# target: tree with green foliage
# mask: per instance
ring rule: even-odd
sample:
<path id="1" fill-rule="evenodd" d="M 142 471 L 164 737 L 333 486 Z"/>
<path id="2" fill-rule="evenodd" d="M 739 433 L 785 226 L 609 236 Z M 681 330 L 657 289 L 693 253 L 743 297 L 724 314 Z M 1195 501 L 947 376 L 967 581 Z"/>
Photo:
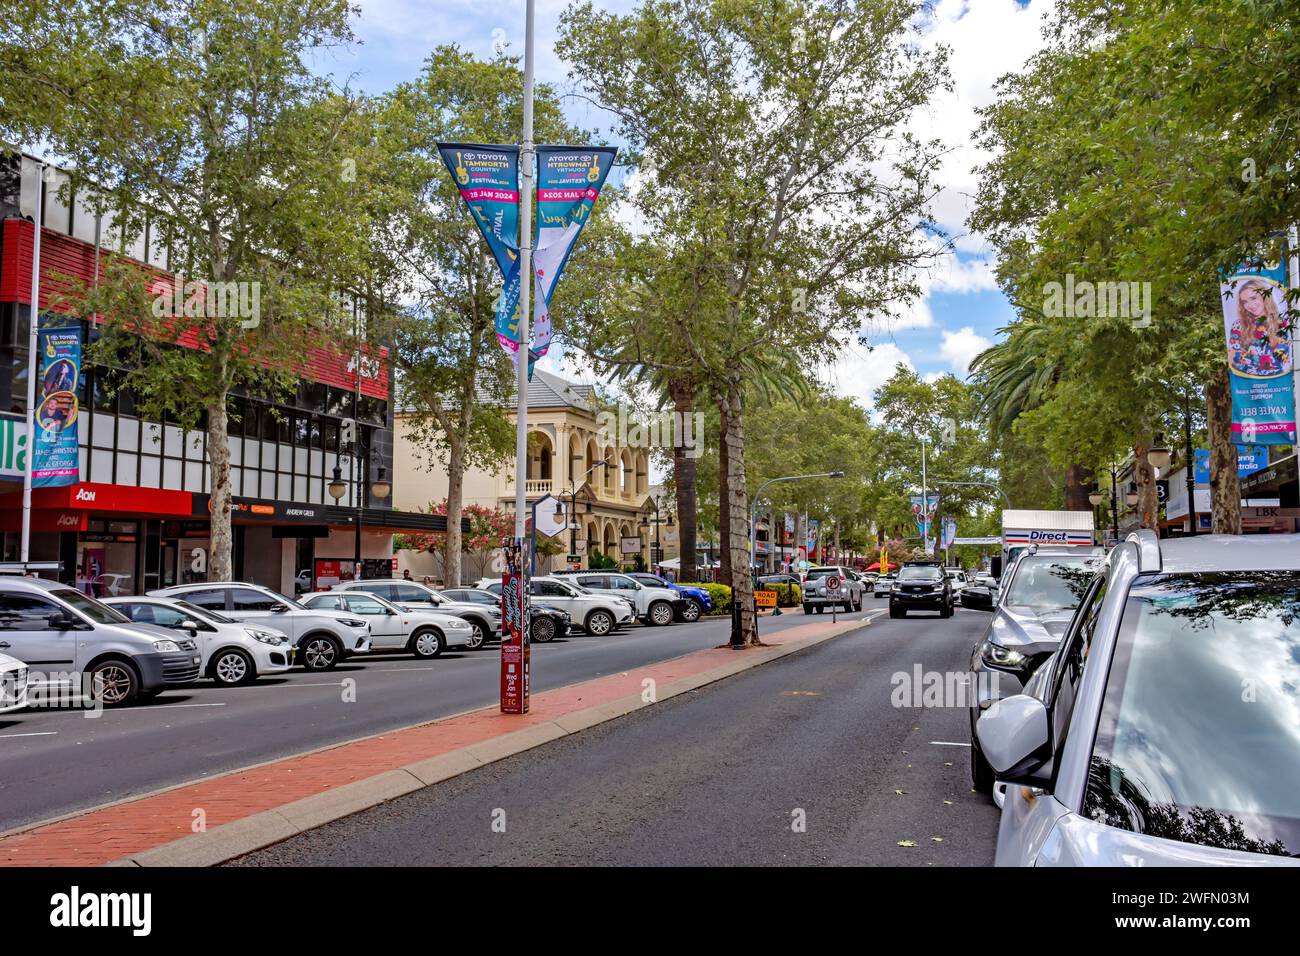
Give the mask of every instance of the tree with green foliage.
<path id="1" fill-rule="evenodd" d="M 151 245 L 168 249 L 171 271 L 210 285 L 188 297 L 184 315 L 171 315 L 138 266 L 120 257 L 109 259 L 98 286 L 67 310 L 103 317 L 103 334 L 91 358 L 121 370 L 115 384 L 131 389 L 143 416 L 206 429 L 211 497 L 211 578 L 231 578 L 229 398 L 236 389 L 272 399 L 296 389 L 307 344 L 354 341 L 357 322 L 366 322 L 371 228 L 360 184 L 379 181 L 368 104 L 311 72 L 308 58 L 353 39 L 345 0 L 304 5 L 277 0 L 167 2 L 163 0 L 4 1 L 0 3 L 0 73 L 6 80 L 0 107 L 0 138 L 11 143 L 44 143 L 71 165 L 80 194 L 113 218 L 118 251 L 126 250 L 147 229 Z M 216 289 L 236 285 L 256 314 L 212 315 Z"/>
<path id="2" fill-rule="evenodd" d="M 562 16 L 558 53 L 573 65 L 584 94 L 615 116 L 618 131 L 642 156 L 653 160 L 631 198 L 648 231 L 671 255 L 660 257 L 669 267 L 652 275 L 657 314 L 676 321 L 682 367 L 690 367 L 720 410 L 722 447 L 721 521 L 744 642 L 758 644 L 748 564 L 748 504 L 745 468 L 745 394 L 749 376 L 774 358 L 806 367 L 833 354 L 844 335 L 855 333 L 865 319 L 917 294 L 914 269 L 934 254 L 925 236 L 938 149 L 907 134 L 907 121 L 946 81 L 944 55 L 920 52 L 912 32 L 918 5 L 910 0 L 815 3 L 790 0 L 647 0 L 628 14 L 612 14 L 580 2 Z"/>

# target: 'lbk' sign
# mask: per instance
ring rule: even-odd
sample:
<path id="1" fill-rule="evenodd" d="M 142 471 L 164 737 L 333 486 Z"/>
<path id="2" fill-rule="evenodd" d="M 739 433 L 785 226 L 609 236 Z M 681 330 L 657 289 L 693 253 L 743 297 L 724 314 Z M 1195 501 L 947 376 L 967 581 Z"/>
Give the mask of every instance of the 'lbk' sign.
<path id="1" fill-rule="evenodd" d="M 503 714 L 526 714 L 529 708 L 529 689 L 530 643 L 528 634 L 526 579 L 521 573 L 508 573 L 503 576 L 502 613 L 500 708 Z"/>

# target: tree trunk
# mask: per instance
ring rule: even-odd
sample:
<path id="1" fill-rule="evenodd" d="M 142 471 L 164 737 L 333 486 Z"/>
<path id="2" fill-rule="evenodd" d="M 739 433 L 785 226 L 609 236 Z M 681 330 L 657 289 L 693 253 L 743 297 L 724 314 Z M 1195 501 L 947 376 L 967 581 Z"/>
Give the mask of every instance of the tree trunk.
<path id="1" fill-rule="evenodd" d="M 1221 365 L 1217 373 L 1205 386 L 1209 443 L 1209 457 L 1212 533 L 1240 535 L 1242 531 L 1241 504 L 1241 490 L 1238 472 L 1238 457 L 1231 430 L 1232 411 L 1229 372 L 1226 365 Z M 1194 506 L 1190 512 L 1194 518 Z"/>
<path id="2" fill-rule="evenodd" d="M 730 546 L 730 513 L 728 505 L 728 486 L 729 450 L 725 437 L 725 399 L 719 398 L 718 407 L 724 423 L 720 428 L 719 462 L 718 516 L 719 538 L 718 560 L 719 566 L 716 581 L 730 586 L 732 577 L 732 566 Z"/>
<path id="3" fill-rule="evenodd" d="M 696 561 L 697 547 L 697 512 L 698 502 L 696 478 L 696 455 L 703 442 L 703 435 L 692 435 L 693 448 L 689 449 L 681 444 L 674 446 L 673 457 L 679 549 L 679 566 L 678 582 L 685 583 L 697 581 Z M 684 429 L 694 422 L 693 411 L 696 388 L 692 378 L 675 378 L 669 382 L 669 390 L 675 412 Z"/>
<path id="4" fill-rule="evenodd" d="M 462 544 L 461 519 L 463 507 L 464 441 L 459 435 L 447 434 L 446 439 L 448 446 L 448 493 L 446 503 L 447 532 L 445 536 L 443 552 L 443 568 L 445 585 L 449 588 L 461 587 L 462 581 Z"/>
<path id="5" fill-rule="evenodd" d="M 1144 433 L 1135 441 L 1134 448 L 1135 459 L 1134 479 L 1137 486 L 1138 498 L 1137 509 L 1141 528 L 1157 530 L 1159 526 L 1158 511 L 1158 498 L 1154 469 L 1148 461 L 1148 453 L 1152 446 L 1152 436 L 1148 433 Z"/>
<path id="6" fill-rule="evenodd" d="M 748 500 L 745 482 L 742 386 L 738 373 L 731 373 L 726 384 L 722 408 L 722 448 L 726 449 L 726 469 L 722 472 L 725 506 L 719 510 L 728 515 L 726 535 L 723 552 L 730 552 L 732 598 L 739 610 L 741 634 L 745 646 L 759 645 L 750 564 L 748 526 Z"/>
<path id="7" fill-rule="evenodd" d="M 1091 484 L 1093 477 L 1091 470 L 1080 464 L 1073 464 L 1067 468 L 1065 479 L 1064 495 L 1065 511 L 1092 511 L 1093 507 L 1088 499 Z"/>
<path id="8" fill-rule="evenodd" d="M 209 581 L 233 581 L 231 510 L 232 498 L 228 433 L 228 415 L 225 392 L 207 408 L 207 449 L 211 490 L 210 499 L 210 532 L 207 577 Z"/>

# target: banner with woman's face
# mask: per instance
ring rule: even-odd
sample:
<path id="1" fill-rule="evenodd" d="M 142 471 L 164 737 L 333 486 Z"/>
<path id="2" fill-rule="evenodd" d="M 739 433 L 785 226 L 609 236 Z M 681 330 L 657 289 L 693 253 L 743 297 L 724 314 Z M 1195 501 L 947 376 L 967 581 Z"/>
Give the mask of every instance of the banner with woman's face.
<path id="1" fill-rule="evenodd" d="M 1231 382 L 1233 411 L 1232 422 L 1233 440 L 1239 444 L 1294 444 L 1297 437 L 1293 347 L 1286 297 L 1286 257 L 1282 256 L 1277 261 L 1243 266 L 1221 283 L 1225 331 Z"/>

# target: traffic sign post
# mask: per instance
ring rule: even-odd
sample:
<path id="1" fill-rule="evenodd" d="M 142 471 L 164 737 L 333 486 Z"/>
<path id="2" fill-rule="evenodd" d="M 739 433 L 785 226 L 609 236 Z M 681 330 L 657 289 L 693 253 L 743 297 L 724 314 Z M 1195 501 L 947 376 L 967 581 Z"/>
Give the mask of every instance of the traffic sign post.
<path id="1" fill-rule="evenodd" d="M 828 598 L 837 598 L 841 587 L 841 580 L 838 575 L 832 574 L 827 577 L 825 586 Z M 833 623 L 837 622 L 837 613 L 838 603 L 832 603 L 832 617 Z"/>

